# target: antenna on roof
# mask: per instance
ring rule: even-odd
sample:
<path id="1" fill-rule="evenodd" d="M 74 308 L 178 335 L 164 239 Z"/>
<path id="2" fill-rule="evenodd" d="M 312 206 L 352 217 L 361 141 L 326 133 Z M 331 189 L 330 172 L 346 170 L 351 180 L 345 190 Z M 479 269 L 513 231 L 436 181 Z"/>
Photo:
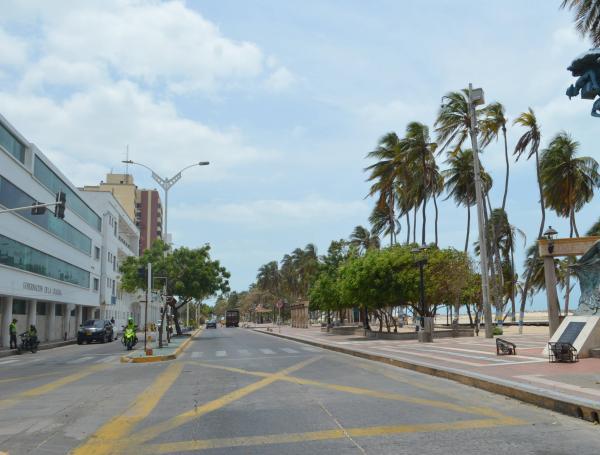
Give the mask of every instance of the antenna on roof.
<path id="1" fill-rule="evenodd" d="M 129 158 L 129 146 L 127 143 L 126 148 L 126 172 L 125 172 L 127 177 L 129 175 L 128 171 L 128 167 L 129 163 L 128 164 Z"/>

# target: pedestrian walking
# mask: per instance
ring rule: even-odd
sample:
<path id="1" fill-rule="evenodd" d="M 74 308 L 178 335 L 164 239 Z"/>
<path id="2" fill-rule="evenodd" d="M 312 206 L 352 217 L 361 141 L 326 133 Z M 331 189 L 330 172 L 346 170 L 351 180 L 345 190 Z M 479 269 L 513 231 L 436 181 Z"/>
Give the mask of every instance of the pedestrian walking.
<path id="1" fill-rule="evenodd" d="M 16 327 L 17 319 L 13 319 L 9 326 L 10 344 L 10 349 L 17 349 L 18 346 L 17 341 L 17 329 Z"/>

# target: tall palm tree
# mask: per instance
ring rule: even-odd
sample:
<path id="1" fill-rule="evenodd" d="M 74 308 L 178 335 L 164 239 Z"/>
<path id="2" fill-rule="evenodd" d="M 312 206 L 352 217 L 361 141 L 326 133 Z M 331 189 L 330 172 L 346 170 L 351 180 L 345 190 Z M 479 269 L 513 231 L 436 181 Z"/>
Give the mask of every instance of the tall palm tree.
<path id="1" fill-rule="evenodd" d="M 445 151 L 449 146 L 452 149 L 447 151 L 452 154 L 457 153 L 462 146 L 465 140 L 469 137 L 471 122 L 469 113 L 468 92 L 467 88 L 462 90 L 448 93 L 442 99 L 442 103 L 435 124 L 438 144 L 440 145 L 439 152 Z M 483 110 L 479 108 L 476 112 L 476 118 L 481 117 Z"/>
<path id="2" fill-rule="evenodd" d="M 504 107 L 500 102 L 495 102 L 490 104 L 483 109 L 485 117 L 480 121 L 481 139 L 481 147 L 484 148 L 493 140 L 497 140 L 501 130 L 503 136 L 506 168 L 504 189 L 501 208 L 505 211 L 508 188 L 510 167 L 507 144 L 507 130 L 506 126 L 507 120 Z"/>
<path id="3" fill-rule="evenodd" d="M 372 249 L 380 249 L 380 240 L 378 236 L 374 234 L 364 227 L 359 225 L 355 227 L 350 237 L 350 244 L 356 247 L 361 254 L 363 254 Z"/>
<path id="4" fill-rule="evenodd" d="M 532 156 L 535 156 L 537 181 L 539 189 L 541 214 L 542 214 L 538 235 L 538 239 L 542 238 L 545 222 L 545 210 L 544 197 L 540 175 L 539 150 L 541 139 L 541 132 L 534 111 L 528 107 L 528 111 L 522 113 L 514 120 L 513 124 L 525 127 L 528 130 L 521 136 L 517 142 L 514 152 L 517 161 L 525 154 L 528 161 Z"/>
<path id="5" fill-rule="evenodd" d="M 579 143 L 565 132 L 560 132 L 552 140 L 541 156 L 540 163 L 540 173 L 544 195 L 548 207 L 556 211 L 557 215 L 570 218 L 570 237 L 579 235 L 575 219 L 575 214 L 588 202 L 592 200 L 594 189 L 600 185 L 600 176 L 596 160 L 590 157 L 576 157 Z"/>
<path id="6" fill-rule="evenodd" d="M 445 187 L 448 194 L 447 199 L 452 197 L 458 206 L 465 206 L 467 209 L 467 227 L 464 252 L 468 251 L 470 228 L 470 207 L 474 205 L 476 201 L 474 178 L 473 159 L 473 153 L 471 149 L 457 149 L 454 154 L 450 154 L 446 162 L 449 167 L 442 174 L 445 180 Z M 483 184 L 483 191 L 486 195 L 492 185 L 492 177 L 481 167 L 481 180 Z"/>
<path id="7" fill-rule="evenodd" d="M 421 205 L 422 213 L 422 224 L 421 243 L 426 245 L 426 210 L 427 200 L 431 197 L 433 184 L 436 177 L 437 167 L 434 155 L 437 145 L 431 142 L 429 134 L 429 128 L 424 124 L 417 122 L 410 122 L 407 126 L 405 136 L 400 142 L 400 146 L 403 151 L 404 170 L 410 172 L 410 178 L 405 178 L 402 182 L 406 186 L 411 186 L 416 189 L 414 191 L 418 198 L 418 205 Z"/>
<path id="8" fill-rule="evenodd" d="M 262 290 L 267 291 L 276 296 L 280 294 L 281 277 L 277 261 L 272 261 L 263 265 L 259 268 L 256 280 L 257 287 Z"/>
<path id="9" fill-rule="evenodd" d="M 364 169 L 369 172 L 369 176 L 367 180 L 373 182 L 370 189 L 368 196 L 377 196 L 377 214 L 380 215 L 385 211 L 387 218 L 384 229 L 390 236 L 390 244 L 394 244 L 397 231 L 397 220 L 395 215 L 396 201 L 396 186 L 402 171 L 403 164 L 402 153 L 400 146 L 400 140 L 396 133 L 390 132 L 383 136 L 380 140 L 376 149 L 368 154 L 367 158 L 376 159 L 375 163 Z"/>
<path id="10" fill-rule="evenodd" d="M 600 47 L 600 0 L 562 0 L 561 8 L 567 7 L 571 10 L 575 10 L 575 22 L 576 28 L 582 36 L 588 36 L 591 40 L 594 47 Z"/>

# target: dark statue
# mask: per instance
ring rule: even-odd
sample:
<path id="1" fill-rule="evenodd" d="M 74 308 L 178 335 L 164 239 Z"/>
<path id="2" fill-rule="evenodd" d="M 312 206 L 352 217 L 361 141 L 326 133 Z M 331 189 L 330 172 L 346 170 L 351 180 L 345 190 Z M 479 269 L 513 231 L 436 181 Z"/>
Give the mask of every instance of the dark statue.
<path id="1" fill-rule="evenodd" d="M 574 264 L 569 267 L 575 274 L 579 280 L 581 293 L 578 309 L 575 314 L 580 315 L 596 315 L 600 309 L 600 241 L 598 241 Z"/>
<path id="2" fill-rule="evenodd" d="M 581 93 L 581 98 L 592 100 L 600 95 L 600 48 L 594 48 L 582 54 L 575 59 L 567 69 L 571 72 L 574 77 L 578 77 L 574 85 L 572 85 L 567 89 L 566 94 L 569 98 L 577 96 Z M 597 98 L 592 107 L 591 115 L 595 117 L 600 117 L 600 98 Z"/>

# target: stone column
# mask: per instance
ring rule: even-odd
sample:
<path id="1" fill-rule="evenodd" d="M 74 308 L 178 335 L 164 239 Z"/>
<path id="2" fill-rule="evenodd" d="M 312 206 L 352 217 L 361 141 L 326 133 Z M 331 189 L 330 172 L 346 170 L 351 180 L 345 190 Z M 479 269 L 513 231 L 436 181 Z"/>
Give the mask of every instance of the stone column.
<path id="1" fill-rule="evenodd" d="M 83 306 L 81 305 L 76 305 L 76 320 L 75 325 L 76 323 L 76 328 L 77 330 L 82 323 L 83 323 L 82 319 L 83 315 Z"/>
<path id="2" fill-rule="evenodd" d="M 75 306 L 72 304 L 64 304 L 63 323 L 63 332 L 66 332 L 66 338 L 63 333 L 63 339 L 68 339 L 72 337 L 71 333 L 73 329 L 73 325 L 71 322 L 71 312 Z"/>
<path id="3" fill-rule="evenodd" d="M 10 336 L 9 335 L 9 326 L 12 320 L 13 314 L 12 310 L 13 302 L 13 296 L 6 296 L 1 299 L 2 303 L 2 318 L 0 331 L 1 335 L 1 345 L 4 347 L 9 347 Z"/>
<path id="4" fill-rule="evenodd" d="M 37 300 L 30 300 L 27 304 L 27 329 L 32 325 L 36 326 L 37 316 Z"/>
<path id="5" fill-rule="evenodd" d="M 549 324 L 549 335 L 552 336 L 559 326 L 559 308 L 558 297 L 556 287 L 556 279 L 554 263 L 554 258 L 550 256 L 543 256 L 544 266 L 544 272 L 546 289 Z"/>
<path id="6" fill-rule="evenodd" d="M 46 337 L 46 341 L 52 341 L 54 338 L 54 333 L 56 317 L 55 316 L 55 310 L 56 304 L 53 302 L 47 304 L 47 320 Z"/>

